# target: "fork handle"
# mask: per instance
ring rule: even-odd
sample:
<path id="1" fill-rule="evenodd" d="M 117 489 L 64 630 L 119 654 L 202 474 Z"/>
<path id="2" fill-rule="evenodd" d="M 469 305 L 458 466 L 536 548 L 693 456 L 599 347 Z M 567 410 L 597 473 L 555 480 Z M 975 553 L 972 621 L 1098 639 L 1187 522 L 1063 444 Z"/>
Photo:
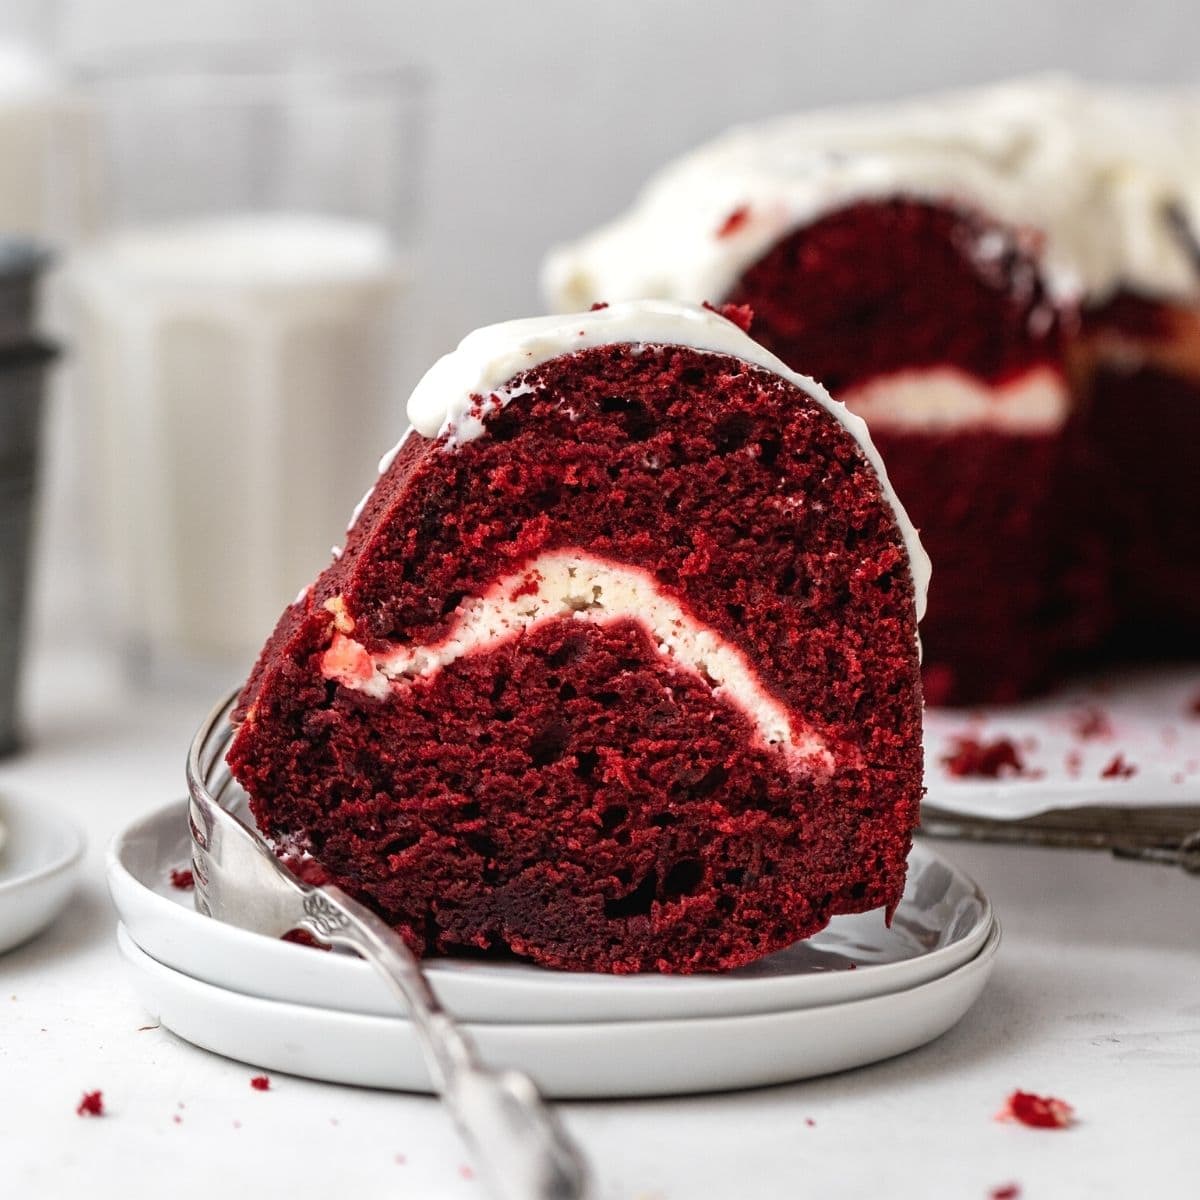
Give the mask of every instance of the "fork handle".
<path id="1" fill-rule="evenodd" d="M 303 926 L 320 939 L 358 951 L 375 968 L 405 1004 L 419 1039 L 433 1083 L 455 1120 L 491 1193 L 502 1200 L 583 1200 L 589 1191 L 587 1170 L 581 1155 L 528 1076 L 515 1071 L 496 1072 L 483 1065 L 471 1038 L 441 1007 L 415 955 L 395 930 L 335 885 L 305 888 Z"/>

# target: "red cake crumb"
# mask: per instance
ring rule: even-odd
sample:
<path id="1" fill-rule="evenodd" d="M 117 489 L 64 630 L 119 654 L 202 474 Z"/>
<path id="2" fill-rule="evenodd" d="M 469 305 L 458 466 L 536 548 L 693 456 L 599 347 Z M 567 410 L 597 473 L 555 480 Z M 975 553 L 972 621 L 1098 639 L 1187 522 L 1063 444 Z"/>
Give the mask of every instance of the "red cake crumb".
<path id="1" fill-rule="evenodd" d="M 171 886 L 179 890 L 190 890 L 194 888 L 195 881 L 192 869 L 183 868 L 185 869 L 172 869 L 170 873 L 170 882 Z"/>
<path id="2" fill-rule="evenodd" d="M 805 1125 L 808 1127 L 815 1127 L 816 1123 L 815 1119 L 806 1116 L 805 1121 Z"/>
<path id="3" fill-rule="evenodd" d="M 84 1093 L 76 1109 L 77 1115 L 81 1116 L 100 1117 L 105 1115 L 102 1092 L 99 1090 Z"/>
<path id="4" fill-rule="evenodd" d="M 1111 720 L 1105 711 L 1097 707 L 1093 707 L 1082 711 L 1074 716 L 1073 724 L 1075 736 L 1082 740 L 1097 739 L 1105 739 L 1111 737 L 1113 733 Z"/>
<path id="5" fill-rule="evenodd" d="M 182 1123 L 182 1117 L 178 1114 L 172 1114 L 172 1120 L 174 1124 L 181 1125 Z"/>
<path id="6" fill-rule="evenodd" d="M 714 305 L 706 301 L 702 304 L 705 309 L 713 312 L 734 324 L 744 332 L 749 333 L 754 317 L 754 311 L 752 305 L 727 303 L 719 305 Z"/>
<path id="7" fill-rule="evenodd" d="M 1137 774 L 1137 767 L 1127 762 L 1122 753 L 1118 752 L 1101 772 L 1101 778 L 1129 778 Z"/>
<path id="8" fill-rule="evenodd" d="M 1021 1189 L 1019 1185 L 1015 1183 L 1008 1183 L 1010 1184 L 1001 1185 L 992 1189 L 989 1194 L 989 1200 L 1018 1200 L 1021 1195 Z"/>
<path id="9" fill-rule="evenodd" d="M 332 950 L 332 946 L 318 941 L 307 930 L 295 929 L 281 935 L 280 940 L 322 951 L 328 952 Z"/>
<path id="10" fill-rule="evenodd" d="M 475 1176 L 473 1169 L 469 1166 L 464 1164 L 459 1167 L 458 1172 L 461 1178 L 465 1180 L 473 1180 Z"/>
<path id="11" fill-rule="evenodd" d="M 736 208 L 729 213 L 718 228 L 715 235 L 719 239 L 727 238 L 735 234 L 745 226 L 749 218 L 749 206 L 743 205 Z"/>
<path id="12" fill-rule="evenodd" d="M 268 1076 L 264 1075 L 259 1075 L 251 1078 L 250 1085 L 253 1089 L 260 1091 L 266 1091 L 270 1089 L 270 1081 Z"/>
<path id="13" fill-rule="evenodd" d="M 1026 767 L 1016 744 L 1011 738 L 999 738 L 989 742 L 969 736 L 961 736 L 954 739 L 950 752 L 940 760 L 952 776 L 968 778 L 997 778 L 1005 774 L 1019 776 L 1026 774 Z"/>
<path id="14" fill-rule="evenodd" d="M 1040 1128 L 1065 1128 L 1073 1124 L 1075 1120 L 1073 1107 L 1064 1101 L 1051 1097 L 1042 1097 L 1035 1094 L 1016 1090 L 1008 1097 L 1003 1108 L 997 1115 L 997 1120 L 1006 1121 L 1014 1120 L 1031 1127 Z"/>
<path id="15" fill-rule="evenodd" d="M 591 305 L 589 311 L 595 312 L 607 309 L 609 306 L 608 302 L 598 301 Z"/>

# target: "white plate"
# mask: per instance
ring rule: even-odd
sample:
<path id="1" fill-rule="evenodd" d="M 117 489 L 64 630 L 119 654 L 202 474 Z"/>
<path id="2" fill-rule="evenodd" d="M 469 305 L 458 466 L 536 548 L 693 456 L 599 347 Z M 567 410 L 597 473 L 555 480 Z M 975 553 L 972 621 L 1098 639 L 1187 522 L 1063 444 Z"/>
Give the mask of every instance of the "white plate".
<path id="1" fill-rule="evenodd" d="M 996 923 L 977 957 L 940 978 L 910 989 L 845 1004 L 772 1013 L 705 1019 L 573 1024 L 483 1024 L 467 1026 L 488 1063 L 527 1070 L 547 1097 L 608 1098 L 691 1093 L 777 1084 L 861 1066 L 915 1049 L 950 1029 L 970 1008 L 989 977 L 1001 937 Z M 431 1088 L 411 1024 L 406 1020 L 279 1003 L 215 987 L 164 966 L 137 947 L 122 925 L 117 936 L 141 1004 L 173 1033 L 203 1048 L 261 1069 L 344 1084 L 423 1092 Z"/>
<path id="2" fill-rule="evenodd" d="M 85 844 L 83 834 L 70 819 L 40 804 L 36 806 L 0 797 L 0 817 L 5 827 L 5 841 L 0 853 L 0 953 L 27 941 L 47 927 L 64 908 L 74 887 Z"/>
<path id="3" fill-rule="evenodd" d="M 524 964 L 442 959 L 427 962 L 428 977 L 445 1006 L 464 1020 L 484 1022 L 581 1022 L 727 1016 L 839 1003 L 916 986 L 970 961 L 986 939 L 992 920 L 990 903 L 974 883 L 927 844 L 914 846 L 905 895 L 889 930 L 880 911 L 838 918 L 813 938 L 747 967 L 724 975 L 663 976 L 650 974 L 629 976 L 555 972 Z M 249 933 L 195 913 L 191 894 L 169 886 L 170 869 L 186 865 L 189 857 L 185 805 L 178 801 L 136 822 L 114 840 L 108 856 L 108 880 L 114 902 L 134 941 L 161 963 L 218 986 L 269 999 L 361 1013 L 390 1015 L 396 1002 L 368 964 L 350 955 L 327 953 Z"/>
<path id="4" fill-rule="evenodd" d="M 1124 672 L 1076 685 L 1041 699 L 1007 707 L 983 707 L 972 710 L 929 709 L 925 718 L 927 803 L 957 815 L 1016 820 L 1055 810 L 1097 806 L 1115 808 L 1200 806 L 1200 717 L 1191 710 L 1200 695 L 1200 668 L 1194 665 Z M 1031 774 L 994 780 L 950 776 L 942 761 L 955 739 L 963 735 L 989 741 L 1006 736 L 1016 742 Z M 1136 770 L 1131 776 L 1104 777 L 1102 773 L 1118 753 Z M 1088 717 L 1094 713 L 1101 718 L 1088 733 Z"/>

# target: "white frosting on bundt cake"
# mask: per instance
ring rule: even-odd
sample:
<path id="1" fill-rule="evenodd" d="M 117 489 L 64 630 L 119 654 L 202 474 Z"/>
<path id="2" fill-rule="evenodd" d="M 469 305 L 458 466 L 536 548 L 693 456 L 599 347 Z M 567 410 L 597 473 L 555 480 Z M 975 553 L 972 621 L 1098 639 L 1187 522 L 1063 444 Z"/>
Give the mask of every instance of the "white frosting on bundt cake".
<path id="1" fill-rule="evenodd" d="M 550 253 L 542 278 L 549 304 L 557 310 L 646 296 L 719 301 L 743 272 L 788 232 L 857 200 L 900 195 L 967 205 L 1014 226 L 1035 229 L 1045 235 L 1044 263 L 1049 284 L 1058 295 L 1102 298 L 1123 285 L 1161 296 L 1191 296 L 1197 292 L 1197 251 L 1189 230 L 1200 229 L 1200 98 L 1193 92 L 1136 92 L 1089 86 L 1061 77 L 1046 77 L 878 106 L 811 112 L 735 129 L 664 168 L 650 181 L 628 213 L 578 242 Z M 980 254 L 995 252 L 981 241 Z"/>

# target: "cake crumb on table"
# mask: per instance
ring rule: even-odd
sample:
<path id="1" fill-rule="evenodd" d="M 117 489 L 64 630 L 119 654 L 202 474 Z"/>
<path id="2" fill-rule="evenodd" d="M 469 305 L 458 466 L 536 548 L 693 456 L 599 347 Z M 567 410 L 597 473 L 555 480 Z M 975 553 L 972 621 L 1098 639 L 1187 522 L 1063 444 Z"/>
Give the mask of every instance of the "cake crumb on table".
<path id="1" fill-rule="evenodd" d="M 97 1090 L 89 1092 L 84 1092 L 75 1112 L 80 1116 L 100 1117 L 105 1115 L 102 1091 Z"/>
<path id="2" fill-rule="evenodd" d="M 1007 1099 L 1004 1106 L 996 1116 L 999 1121 L 1015 1121 L 1034 1128 L 1067 1128 L 1075 1123 L 1074 1108 L 1065 1101 L 1052 1097 L 1044 1097 L 1016 1089 Z"/>
<path id="3" fill-rule="evenodd" d="M 994 1187 L 989 1194 L 989 1200 L 1018 1200 L 1021 1195 L 1021 1189 L 1019 1185 L 1015 1183 L 1010 1183 Z"/>
<path id="4" fill-rule="evenodd" d="M 270 1090 L 271 1085 L 269 1077 L 265 1075 L 258 1075 L 251 1078 L 250 1085 L 254 1090 L 262 1091 L 266 1091 Z"/>
<path id="5" fill-rule="evenodd" d="M 170 882 L 172 887 L 179 890 L 193 890 L 195 881 L 193 871 L 188 868 L 170 870 Z"/>

